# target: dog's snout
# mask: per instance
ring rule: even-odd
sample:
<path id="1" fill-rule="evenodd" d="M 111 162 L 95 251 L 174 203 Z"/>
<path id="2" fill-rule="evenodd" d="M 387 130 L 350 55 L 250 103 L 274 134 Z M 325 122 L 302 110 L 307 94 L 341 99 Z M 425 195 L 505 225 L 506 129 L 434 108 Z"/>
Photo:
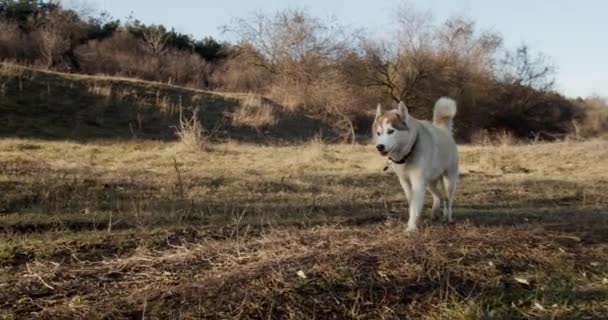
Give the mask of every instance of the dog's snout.
<path id="1" fill-rule="evenodd" d="M 381 152 L 383 152 L 385 150 L 385 146 L 383 144 L 380 144 L 376 145 L 377 150 Z"/>

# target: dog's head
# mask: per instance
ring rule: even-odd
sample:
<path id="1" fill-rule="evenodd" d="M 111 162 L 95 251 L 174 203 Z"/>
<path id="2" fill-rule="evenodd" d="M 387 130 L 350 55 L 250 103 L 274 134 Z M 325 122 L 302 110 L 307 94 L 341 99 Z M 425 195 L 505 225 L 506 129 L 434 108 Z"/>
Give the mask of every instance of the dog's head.
<path id="1" fill-rule="evenodd" d="M 393 110 L 383 113 L 380 103 L 377 108 L 375 120 L 372 127 L 375 144 L 378 151 L 382 156 L 396 155 L 407 146 L 411 146 L 416 137 L 415 130 L 415 125 L 408 113 L 408 109 L 402 101 L 398 106 L 397 110 Z"/>

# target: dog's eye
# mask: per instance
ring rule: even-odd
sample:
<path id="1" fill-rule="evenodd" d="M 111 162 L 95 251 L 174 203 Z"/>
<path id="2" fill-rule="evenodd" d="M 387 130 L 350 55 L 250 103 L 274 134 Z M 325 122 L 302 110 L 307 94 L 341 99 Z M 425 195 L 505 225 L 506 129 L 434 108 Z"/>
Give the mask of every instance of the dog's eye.
<path id="1" fill-rule="evenodd" d="M 377 136 L 380 136 L 381 134 L 381 132 L 377 132 Z"/>
<path id="2" fill-rule="evenodd" d="M 389 129 L 388 131 L 387 129 L 387 132 L 389 135 L 394 133 L 394 130 L 393 129 Z"/>

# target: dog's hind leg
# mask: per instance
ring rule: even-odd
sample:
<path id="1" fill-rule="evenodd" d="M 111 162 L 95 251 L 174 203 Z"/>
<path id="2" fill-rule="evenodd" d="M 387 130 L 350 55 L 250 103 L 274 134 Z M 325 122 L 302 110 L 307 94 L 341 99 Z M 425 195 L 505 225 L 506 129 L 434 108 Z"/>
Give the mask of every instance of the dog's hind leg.
<path id="1" fill-rule="evenodd" d="M 454 174 L 450 174 L 443 176 L 443 182 L 447 197 L 447 206 L 444 207 L 443 218 L 449 222 L 453 222 L 453 218 L 452 214 L 453 204 L 454 200 L 458 176 L 457 172 Z"/>
<path id="2" fill-rule="evenodd" d="M 442 200 L 445 199 L 445 193 L 444 193 L 440 190 L 442 186 L 440 185 L 441 181 L 437 180 L 438 181 L 434 181 L 429 184 L 428 189 L 432 195 L 433 199 L 433 202 L 431 211 L 431 215 L 430 215 L 433 220 L 439 217 L 439 213 Z M 446 205 L 444 202 L 444 209 Z"/>

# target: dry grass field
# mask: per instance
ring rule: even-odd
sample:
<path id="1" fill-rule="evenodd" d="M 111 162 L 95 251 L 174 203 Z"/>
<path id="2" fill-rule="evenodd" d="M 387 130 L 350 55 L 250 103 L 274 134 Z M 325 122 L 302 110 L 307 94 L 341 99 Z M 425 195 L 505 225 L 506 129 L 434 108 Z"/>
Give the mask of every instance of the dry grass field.
<path id="1" fill-rule="evenodd" d="M 403 221 L 407 206 L 395 175 L 381 171 L 385 163 L 370 146 L 321 143 L 332 133 L 318 120 L 288 111 L 263 98 L 244 94 L 215 93 L 129 79 L 62 74 L 0 63 L 0 121 L 7 124 L 0 127 L 0 319 L 526 319 L 608 319 L 608 142 L 603 140 L 526 145 L 460 146 L 462 176 L 457 198 L 454 225 L 425 219 L 419 233 L 405 234 Z M 197 109 L 200 128 L 187 120 L 181 143 L 174 139 L 182 110 L 187 119 Z"/>
<path id="2" fill-rule="evenodd" d="M 64 142 L 5 137 L 0 144 L 0 319 L 73 319 L 120 318 L 133 319 L 340 319 L 606 319 L 608 308 L 608 141 L 505 146 L 460 146 L 462 176 L 457 198 L 454 224 L 425 220 L 420 232 L 406 235 L 402 220 L 407 208 L 395 175 L 381 171 L 384 163 L 369 146 L 331 145 L 314 142 L 283 146 L 266 146 L 237 142 L 213 144 L 197 152 L 177 142 L 115 141 Z"/>

